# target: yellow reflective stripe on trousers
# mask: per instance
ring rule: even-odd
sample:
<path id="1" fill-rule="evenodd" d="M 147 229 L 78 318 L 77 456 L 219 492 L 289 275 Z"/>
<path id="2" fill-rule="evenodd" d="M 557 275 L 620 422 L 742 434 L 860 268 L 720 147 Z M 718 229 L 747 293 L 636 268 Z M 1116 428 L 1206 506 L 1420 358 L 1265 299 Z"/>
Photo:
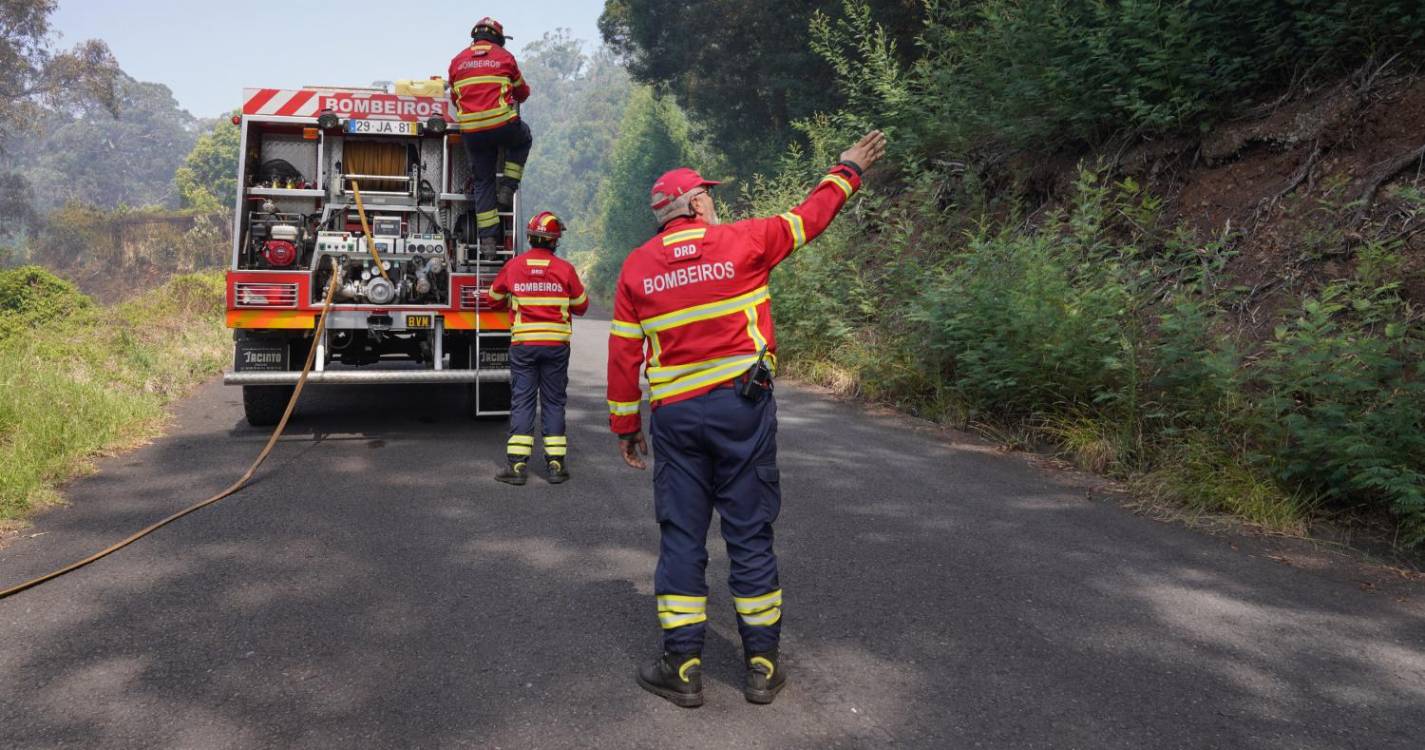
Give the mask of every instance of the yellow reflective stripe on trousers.
<path id="1" fill-rule="evenodd" d="M 628 402 L 607 401 L 611 415 L 622 416 L 637 415 L 640 410 L 640 401 Z"/>
<path id="2" fill-rule="evenodd" d="M 650 384 L 650 397 L 654 400 L 661 400 L 704 387 L 718 384 L 741 374 L 751 367 L 757 360 L 756 354 L 719 360 L 719 364 L 706 370 L 686 375 L 662 384 Z"/>
<path id="3" fill-rule="evenodd" d="M 794 240 L 794 248 L 799 248 L 805 245 L 807 241 L 804 223 L 802 217 L 792 212 L 779 215 L 787 223 Z"/>
<path id="4" fill-rule="evenodd" d="M 748 307 L 753 307 L 771 298 L 768 287 L 763 286 L 751 292 L 726 300 L 681 309 L 640 321 L 641 329 L 646 332 L 660 332 L 695 322 L 706 320 L 741 311 Z"/>
<path id="5" fill-rule="evenodd" d="M 704 228 L 696 228 L 694 229 L 684 230 L 665 235 L 662 240 L 662 243 L 665 247 L 682 242 L 688 242 L 704 238 L 707 230 Z"/>
<path id="6" fill-rule="evenodd" d="M 567 436 L 553 435 L 549 436 L 544 436 L 543 441 L 546 446 L 556 445 L 557 446 L 567 445 Z"/>
<path id="7" fill-rule="evenodd" d="M 506 162 L 504 166 L 503 173 L 505 177 L 516 180 L 522 180 L 524 166 L 516 163 Z"/>
<path id="8" fill-rule="evenodd" d="M 659 621 L 663 629 L 670 629 L 700 623 L 706 621 L 706 597 L 701 597 L 678 595 L 660 595 L 656 597 Z"/>
<path id="9" fill-rule="evenodd" d="M 734 605 L 739 614 L 749 614 L 763 611 L 770 607 L 781 606 L 783 599 L 783 591 L 779 589 L 766 594 L 750 597 L 734 597 Z"/>
<path id="10" fill-rule="evenodd" d="M 643 330 L 638 324 L 628 322 L 614 319 L 612 322 L 610 332 L 613 335 L 629 339 L 640 340 L 644 337 Z"/>
<path id="11" fill-rule="evenodd" d="M 508 438 L 507 445 L 507 454 L 517 456 L 528 456 L 532 454 L 534 442 L 533 436 L 527 435 L 513 435 Z"/>
<path id="12" fill-rule="evenodd" d="M 545 436 L 543 440 L 545 456 L 562 457 L 567 455 L 567 436 Z"/>
<path id="13" fill-rule="evenodd" d="M 842 177 L 838 175 L 831 174 L 824 177 L 821 181 L 823 183 L 831 183 L 839 187 L 848 199 L 854 191 L 854 190 L 849 182 Z"/>
<path id="14" fill-rule="evenodd" d="M 735 608 L 744 623 L 751 626 L 770 626 L 781 619 L 782 591 L 780 589 L 764 595 L 753 597 L 734 597 Z"/>
<path id="15" fill-rule="evenodd" d="M 500 222 L 498 211 L 481 212 L 476 214 L 477 224 L 477 228 L 487 228 L 497 226 Z"/>

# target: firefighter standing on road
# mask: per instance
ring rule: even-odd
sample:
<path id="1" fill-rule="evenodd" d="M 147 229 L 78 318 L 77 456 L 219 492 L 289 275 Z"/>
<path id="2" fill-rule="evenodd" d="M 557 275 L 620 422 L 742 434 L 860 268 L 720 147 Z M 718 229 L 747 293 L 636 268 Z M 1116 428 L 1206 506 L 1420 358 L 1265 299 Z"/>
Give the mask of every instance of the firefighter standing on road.
<path id="1" fill-rule="evenodd" d="M 472 44 L 453 59 L 448 72 L 460 135 L 472 176 L 473 186 L 466 209 L 474 212 L 480 249 L 488 258 L 503 242 L 503 227 L 498 212 L 510 210 L 531 148 L 532 136 L 529 127 L 519 117 L 517 105 L 528 98 L 530 91 L 512 54 L 504 49 L 506 40 L 501 23 L 485 16 L 472 29 Z M 496 185 L 497 158 L 501 147 L 505 150 L 503 176 Z"/>
<path id="2" fill-rule="evenodd" d="M 530 220 L 527 229 L 531 249 L 506 263 L 492 283 L 488 297 L 495 308 L 508 306 L 513 312 L 510 358 L 512 401 L 506 465 L 494 478 L 507 484 L 522 485 L 527 482 L 527 466 L 533 454 L 535 413 L 537 401 L 542 421 L 543 448 L 550 483 L 557 484 L 569 479 L 565 411 L 572 326 L 571 315 L 584 315 L 590 302 L 574 267 L 554 254 L 565 226 L 557 216 L 546 210 Z"/>
<path id="3" fill-rule="evenodd" d="M 783 606 L 771 529 L 781 503 L 775 441 L 776 407 L 771 391 L 776 348 L 767 283 L 773 267 L 821 233 L 860 185 L 862 173 L 884 154 L 885 136 L 874 130 L 845 152 L 802 204 L 780 216 L 719 225 L 709 187 L 718 184 L 685 167 L 665 174 L 652 188 L 652 208 L 661 227 L 659 234 L 629 255 L 618 279 L 609 347 L 608 390 L 611 429 L 620 436 L 622 458 L 632 467 L 644 470 L 647 447 L 641 430 L 639 370 L 647 358 L 653 448 L 655 513 L 662 535 L 654 585 L 658 616 L 663 632 L 664 655 L 639 670 L 637 680 L 646 689 L 683 707 L 702 705 L 700 657 L 706 626 L 706 533 L 716 507 L 731 563 L 730 581 L 747 670 L 744 696 L 753 703 L 771 703 L 786 681 L 777 659 Z"/>

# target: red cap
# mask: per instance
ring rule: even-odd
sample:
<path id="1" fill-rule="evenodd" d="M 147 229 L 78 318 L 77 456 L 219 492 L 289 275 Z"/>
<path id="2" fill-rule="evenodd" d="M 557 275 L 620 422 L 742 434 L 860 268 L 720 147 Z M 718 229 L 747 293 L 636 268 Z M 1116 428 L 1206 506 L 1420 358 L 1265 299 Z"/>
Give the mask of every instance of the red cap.
<path id="1" fill-rule="evenodd" d="M 683 167 L 664 173 L 654 184 L 651 191 L 651 208 L 656 212 L 666 207 L 675 200 L 698 188 L 718 185 L 721 182 L 704 179 L 697 171 L 690 168 Z"/>
<path id="2" fill-rule="evenodd" d="M 562 235 L 564 224 L 553 212 L 545 211 L 538 214 L 530 220 L 527 226 L 527 234 L 536 237 L 540 237 L 557 241 Z"/>
<path id="3" fill-rule="evenodd" d="M 486 27 L 490 28 L 497 34 L 504 37 L 503 27 L 499 22 L 492 18 L 487 16 L 478 21 L 475 25 L 475 28 Z"/>

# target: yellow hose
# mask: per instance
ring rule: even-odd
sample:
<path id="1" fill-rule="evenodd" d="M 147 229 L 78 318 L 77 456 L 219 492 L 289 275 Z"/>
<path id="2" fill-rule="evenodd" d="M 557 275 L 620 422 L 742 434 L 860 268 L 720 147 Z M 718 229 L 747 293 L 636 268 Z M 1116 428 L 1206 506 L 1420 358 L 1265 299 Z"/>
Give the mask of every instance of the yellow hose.
<path id="1" fill-rule="evenodd" d="M 256 471 L 266 460 L 284 431 L 313 366 L 319 342 L 324 334 L 327 318 L 340 277 L 336 259 L 332 258 L 333 272 L 317 325 L 313 343 L 290 400 L 276 428 L 263 449 L 248 469 L 238 480 L 218 494 L 173 514 L 90 556 L 41 576 L 12 587 L 0 591 L 1 600 L 59 577 L 97 561 L 133 543 L 159 529 L 187 515 L 217 502 L 238 492 L 249 482 Z"/>

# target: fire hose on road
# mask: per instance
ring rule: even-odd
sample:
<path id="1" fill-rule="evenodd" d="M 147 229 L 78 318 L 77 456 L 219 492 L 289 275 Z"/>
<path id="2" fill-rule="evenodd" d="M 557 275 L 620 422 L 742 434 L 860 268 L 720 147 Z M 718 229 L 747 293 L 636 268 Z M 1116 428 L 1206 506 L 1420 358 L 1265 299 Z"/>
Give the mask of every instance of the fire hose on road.
<path id="1" fill-rule="evenodd" d="M 0 600 L 42 584 L 84 567 L 128 546 L 163 527 L 188 515 L 233 495 L 243 489 L 268 457 L 282 435 L 293 412 L 314 364 L 316 354 L 319 348 L 315 345 L 310 348 L 303 368 L 282 417 L 262 450 L 247 470 L 237 481 L 213 496 L 168 516 L 116 543 L 85 558 L 33 579 L 0 591 Z M 319 340 L 324 335 L 328 314 L 333 302 L 339 276 L 336 260 L 332 258 L 333 271 L 314 334 L 314 339 Z"/>

